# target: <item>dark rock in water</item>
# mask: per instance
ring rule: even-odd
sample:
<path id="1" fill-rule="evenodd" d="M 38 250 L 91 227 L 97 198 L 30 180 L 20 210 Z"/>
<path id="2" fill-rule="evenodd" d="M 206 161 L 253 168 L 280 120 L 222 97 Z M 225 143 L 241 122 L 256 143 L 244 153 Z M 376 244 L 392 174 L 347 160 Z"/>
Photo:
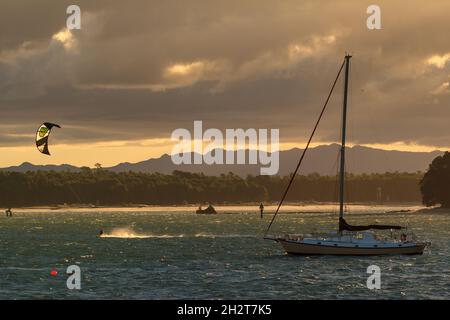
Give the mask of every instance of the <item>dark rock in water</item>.
<path id="1" fill-rule="evenodd" d="M 217 214 L 217 213 L 213 206 L 209 205 L 206 209 L 202 209 L 200 208 L 197 210 L 196 211 L 197 214 Z"/>

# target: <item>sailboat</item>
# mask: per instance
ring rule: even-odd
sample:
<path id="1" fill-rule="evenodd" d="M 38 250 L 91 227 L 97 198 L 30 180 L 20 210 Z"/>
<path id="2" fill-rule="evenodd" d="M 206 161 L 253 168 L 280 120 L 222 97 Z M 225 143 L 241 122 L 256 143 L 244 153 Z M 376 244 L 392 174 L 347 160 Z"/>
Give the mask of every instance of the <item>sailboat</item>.
<path id="1" fill-rule="evenodd" d="M 349 224 L 344 218 L 345 163 L 347 108 L 347 98 L 348 90 L 349 70 L 351 55 L 346 54 L 344 59 L 317 121 L 290 181 L 280 201 L 276 211 L 265 233 L 264 238 L 279 242 L 288 254 L 307 255 L 357 255 L 362 256 L 377 255 L 422 254 L 427 244 L 422 242 L 416 242 L 403 231 L 399 239 L 390 238 L 384 239 L 379 238 L 372 230 L 392 230 L 401 230 L 406 228 L 401 226 L 391 225 L 381 225 L 377 224 L 358 226 Z M 344 89 L 344 93 L 342 117 L 342 133 L 340 151 L 339 186 L 339 219 L 337 231 L 331 232 L 327 234 L 313 235 L 289 234 L 282 236 L 269 236 L 268 234 L 304 158 L 315 132 L 324 113 L 329 100 L 336 84 L 344 67 L 345 67 Z"/>

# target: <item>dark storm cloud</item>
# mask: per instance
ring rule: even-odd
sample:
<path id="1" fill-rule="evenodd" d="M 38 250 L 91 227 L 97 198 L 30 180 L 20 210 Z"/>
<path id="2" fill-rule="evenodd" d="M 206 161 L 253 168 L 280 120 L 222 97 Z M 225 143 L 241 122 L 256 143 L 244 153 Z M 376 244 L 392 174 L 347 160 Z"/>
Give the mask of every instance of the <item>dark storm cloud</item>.
<path id="1" fill-rule="evenodd" d="M 172 130 L 180 127 L 191 128 L 193 120 L 203 120 L 205 127 L 229 128 L 242 127 L 281 128 L 281 140 L 290 141 L 306 137 L 332 82 L 346 50 L 353 52 L 350 105 L 351 139 L 358 143 L 387 143 L 400 141 L 448 147 L 450 136 L 445 119 L 450 117 L 448 84 L 450 63 L 425 64 L 432 55 L 443 57 L 450 52 L 448 39 L 450 6 L 448 1 L 434 1 L 426 6 L 419 1 L 378 1 L 382 11 L 382 30 L 370 31 L 366 28 L 366 8 L 372 2 L 360 1 L 246 1 L 78 1 L 82 11 L 82 29 L 71 34 L 64 33 L 67 1 L 3 1 L 0 7 L 0 112 L 3 125 L 0 129 L 1 143 L 12 144 L 27 143 L 26 135 L 42 121 L 53 121 L 67 128 L 59 133 L 59 142 L 87 142 L 157 138 L 168 138 Z M 336 139 L 342 93 L 340 85 L 319 131 L 320 138 L 327 140 Z"/>

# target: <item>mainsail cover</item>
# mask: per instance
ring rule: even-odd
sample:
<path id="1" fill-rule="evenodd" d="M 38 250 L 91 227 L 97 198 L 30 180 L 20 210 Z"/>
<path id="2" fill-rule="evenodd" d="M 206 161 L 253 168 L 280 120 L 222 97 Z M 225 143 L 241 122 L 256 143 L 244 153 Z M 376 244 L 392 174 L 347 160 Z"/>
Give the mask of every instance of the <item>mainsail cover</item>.
<path id="1" fill-rule="evenodd" d="M 39 151 L 44 154 L 49 155 L 50 155 L 50 153 L 48 147 L 48 139 L 52 128 L 55 127 L 62 128 L 58 125 L 53 123 L 45 122 L 38 129 L 36 135 L 36 145 Z"/>
<path id="2" fill-rule="evenodd" d="M 340 218 L 339 221 L 339 231 L 363 231 L 373 229 L 382 230 L 397 229 L 401 229 L 404 227 L 392 225 L 373 225 L 357 226 L 351 225 L 346 222 L 344 218 Z"/>

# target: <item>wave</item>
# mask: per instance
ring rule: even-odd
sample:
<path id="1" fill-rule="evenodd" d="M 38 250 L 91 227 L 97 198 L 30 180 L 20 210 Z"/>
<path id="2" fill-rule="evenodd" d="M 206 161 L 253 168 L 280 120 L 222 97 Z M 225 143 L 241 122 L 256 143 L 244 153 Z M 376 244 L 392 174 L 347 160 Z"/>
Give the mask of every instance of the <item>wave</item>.
<path id="1" fill-rule="evenodd" d="M 129 228 L 115 228 L 108 232 L 105 232 L 99 237 L 104 238 L 147 238 L 151 237 L 151 236 L 144 234 L 135 232 L 135 231 Z"/>
<path id="2" fill-rule="evenodd" d="M 243 238 L 248 238 L 248 237 L 252 238 L 257 237 L 256 235 L 240 234 L 211 234 L 203 233 L 199 233 L 197 234 L 196 234 L 192 237 L 201 238 Z"/>
<path id="3" fill-rule="evenodd" d="M 104 238 L 229 238 L 256 237 L 255 235 L 241 234 L 210 234 L 206 233 L 188 234 L 162 234 L 142 233 L 138 233 L 133 230 L 129 228 L 115 228 L 108 232 L 105 232 L 99 237 Z"/>

